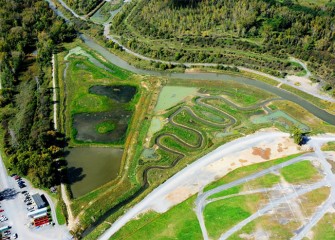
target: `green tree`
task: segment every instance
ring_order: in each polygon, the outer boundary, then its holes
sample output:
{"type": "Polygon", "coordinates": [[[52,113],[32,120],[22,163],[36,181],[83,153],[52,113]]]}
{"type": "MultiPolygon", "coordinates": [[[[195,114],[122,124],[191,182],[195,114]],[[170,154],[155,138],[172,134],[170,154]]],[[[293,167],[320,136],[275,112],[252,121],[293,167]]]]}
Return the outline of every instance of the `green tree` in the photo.
{"type": "Polygon", "coordinates": [[[291,136],[294,140],[295,143],[301,145],[303,143],[304,135],[305,135],[303,131],[298,127],[297,126],[293,126],[292,128],[291,126],[290,132],[291,136]]]}

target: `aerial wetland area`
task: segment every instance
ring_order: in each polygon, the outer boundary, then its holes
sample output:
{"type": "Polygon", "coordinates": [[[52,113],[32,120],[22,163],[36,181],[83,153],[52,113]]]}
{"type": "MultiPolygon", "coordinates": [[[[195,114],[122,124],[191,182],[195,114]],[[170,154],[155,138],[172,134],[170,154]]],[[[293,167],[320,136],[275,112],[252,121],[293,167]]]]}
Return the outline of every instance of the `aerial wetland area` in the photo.
{"type": "MultiPolygon", "coordinates": [[[[120,211],[122,205],[115,205],[113,201],[120,202],[119,198],[129,193],[128,199],[135,199],[145,192],[156,187],[198,158],[212,151],[223,144],[265,128],[275,128],[288,132],[294,125],[305,131],[324,132],[333,132],[335,127],[320,119],[328,120],[328,113],[324,114],[318,110],[314,111],[315,106],[309,109],[309,103],[298,96],[278,90],[267,84],[242,77],[223,75],[223,80],[219,80],[221,75],[209,74],[209,80],[201,80],[204,75],[194,74],[159,76],[141,76],[120,68],[108,62],[104,58],[81,43],[77,43],[80,47],[70,44],[67,51],[58,54],[60,85],[63,89],[64,107],[60,109],[64,114],[61,118],[62,126],[70,138],[66,159],[68,163],[68,178],[73,198],[72,206],[75,216],[80,215],[87,226],[92,224],[90,212],[100,209],[102,203],[108,202],[111,211],[120,211]],[[88,202],[94,200],[90,210],[83,211],[88,202]],[[130,149],[133,153],[124,153],[130,149]],[[319,116],[315,117],[308,110],[319,116]],[[129,135],[137,137],[132,140],[129,135]],[[298,106],[300,102],[304,107],[298,106]],[[133,146],[128,145],[132,141],[133,146]],[[131,155],[133,160],[129,161],[131,155]]],[[[263,193],[258,193],[246,198],[237,194],[248,188],[260,189],[263,185],[269,189],[280,183],[285,176],[283,168],[280,176],[269,174],[245,186],[237,186],[226,191],[233,195],[206,205],[203,212],[210,238],[218,238],[223,230],[245,218],[252,215],[256,208],[267,203],[263,193]],[[228,213],[226,220],[216,215],[218,208],[228,213]],[[239,216],[227,226],[227,221],[235,215],[239,216]],[[250,205],[251,199],[255,205],[250,205]],[[237,202],[242,203],[235,207],[237,202]]],[[[162,215],[150,212],[139,219],[131,221],[115,235],[112,239],[126,238],[135,239],[144,238],[150,229],[157,229],[151,224],[181,224],[166,234],[157,230],[150,233],[150,239],[178,236],[182,239],[201,238],[201,231],[191,206],[195,200],[193,196],[186,201],[178,205],[162,215]],[[187,235],[186,226],[193,228],[191,235],[187,235]],[[128,236],[130,229],[135,232],[132,236],[128,236]],[[162,219],[158,221],[152,219],[162,219]]],[[[95,239],[100,230],[109,227],[103,221],[116,220],[109,210],[106,214],[98,215],[100,225],[92,232],[84,232],[87,239],[95,239]]],[[[321,188],[310,193],[305,199],[306,204],[314,204],[313,201],[323,201],[329,190],[321,188]]],[[[283,229],[276,229],[279,235],[286,231],[292,231],[298,225],[293,223],[283,229]]],[[[254,223],[240,230],[249,233],[257,230],[254,223]]],[[[307,160],[305,169],[312,168],[309,178],[317,173],[307,160]]],[[[270,160],[267,151],[259,153],[265,160],[270,160]]],[[[214,199],[228,195],[223,192],[210,197],[214,199]]],[[[278,162],[289,161],[292,157],[276,160],[278,162]]],[[[261,168],[251,167],[251,172],[261,168]]],[[[288,168],[296,169],[292,163],[288,168]]],[[[259,223],[267,219],[258,218],[259,223]]],[[[128,204],[127,200],[120,204],[128,204]]],[[[262,164],[262,168],[268,165],[262,164]]],[[[291,218],[285,215],[285,219],[291,218]]]]}
{"type": "Polygon", "coordinates": [[[26,1],[0,0],[2,4],[0,14],[0,199],[0,239],[11,239],[158,240],[197,240],[204,239],[237,240],[256,239],[335,240],[335,65],[334,44],[335,0],[212,0],[30,0],[26,1]]]}

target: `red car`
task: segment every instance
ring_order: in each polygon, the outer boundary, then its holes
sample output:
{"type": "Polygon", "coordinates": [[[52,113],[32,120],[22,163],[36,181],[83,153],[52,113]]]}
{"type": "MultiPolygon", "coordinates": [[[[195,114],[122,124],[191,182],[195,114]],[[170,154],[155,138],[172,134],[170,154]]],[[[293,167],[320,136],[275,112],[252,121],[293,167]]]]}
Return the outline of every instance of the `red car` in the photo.
{"type": "Polygon", "coordinates": [[[4,210],[2,209],[0,209],[0,212],[4,212],[4,210]]]}

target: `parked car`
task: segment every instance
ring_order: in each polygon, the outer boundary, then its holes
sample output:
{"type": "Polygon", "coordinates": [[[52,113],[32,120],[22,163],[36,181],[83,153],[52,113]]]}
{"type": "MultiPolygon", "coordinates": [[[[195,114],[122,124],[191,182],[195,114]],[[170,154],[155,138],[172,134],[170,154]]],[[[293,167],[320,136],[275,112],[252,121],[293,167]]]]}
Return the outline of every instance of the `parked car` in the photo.
{"type": "Polygon", "coordinates": [[[26,205],[28,205],[28,206],[33,204],[31,203],[33,202],[27,202],[26,205]]]}
{"type": "Polygon", "coordinates": [[[16,175],[14,177],[15,181],[16,180],[20,179],[20,176],[16,175]]]}
{"type": "Polygon", "coordinates": [[[26,191],[22,191],[21,193],[26,195],[27,193],[30,194],[26,191]]]}
{"type": "Polygon", "coordinates": [[[17,239],[18,236],[17,233],[14,233],[12,236],[13,239],[17,239]]]}
{"type": "Polygon", "coordinates": [[[0,209],[0,212],[4,212],[4,209],[0,209]]]}

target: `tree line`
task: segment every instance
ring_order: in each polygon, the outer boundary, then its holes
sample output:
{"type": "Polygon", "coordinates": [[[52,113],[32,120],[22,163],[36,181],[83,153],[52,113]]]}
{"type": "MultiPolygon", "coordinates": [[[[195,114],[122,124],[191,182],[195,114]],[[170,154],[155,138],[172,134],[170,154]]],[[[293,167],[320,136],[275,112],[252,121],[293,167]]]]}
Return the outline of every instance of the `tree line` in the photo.
{"type": "Polygon", "coordinates": [[[0,116],[2,137],[1,144],[10,162],[11,166],[18,174],[27,175],[36,186],[49,187],[57,182],[57,167],[53,160],[60,154],[63,142],[62,136],[53,130],[51,116],[51,98],[52,90],[49,86],[51,81],[51,57],[56,48],[56,45],[64,41],[68,41],[77,36],[72,25],[68,25],[61,19],[57,18],[46,2],[38,0],[0,0],[0,78],[1,82],[0,99],[0,116]]]}
{"type": "Polygon", "coordinates": [[[115,17],[112,26],[112,32],[116,33],[121,36],[121,42],[134,50],[152,57],[159,57],[168,60],[208,62],[240,64],[256,69],[277,72],[276,76],[294,72],[294,66],[289,64],[285,66],[289,55],[309,62],[309,65],[313,72],[335,86],[335,3],[331,0],[323,6],[316,6],[308,7],[301,5],[296,1],[287,0],[283,1],[269,0],[196,0],[189,1],[165,0],[138,0],[126,5],[121,13],[115,17]],[[142,37],[150,41],[142,41],[142,37]]]}
{"type": "Polygon", "coordinates": [[[104,0],[64,0],[68,5],[70,7],[78,14],[80,15],[84,15],[90,12],[91,11],[103,1],[104,0]]]}

